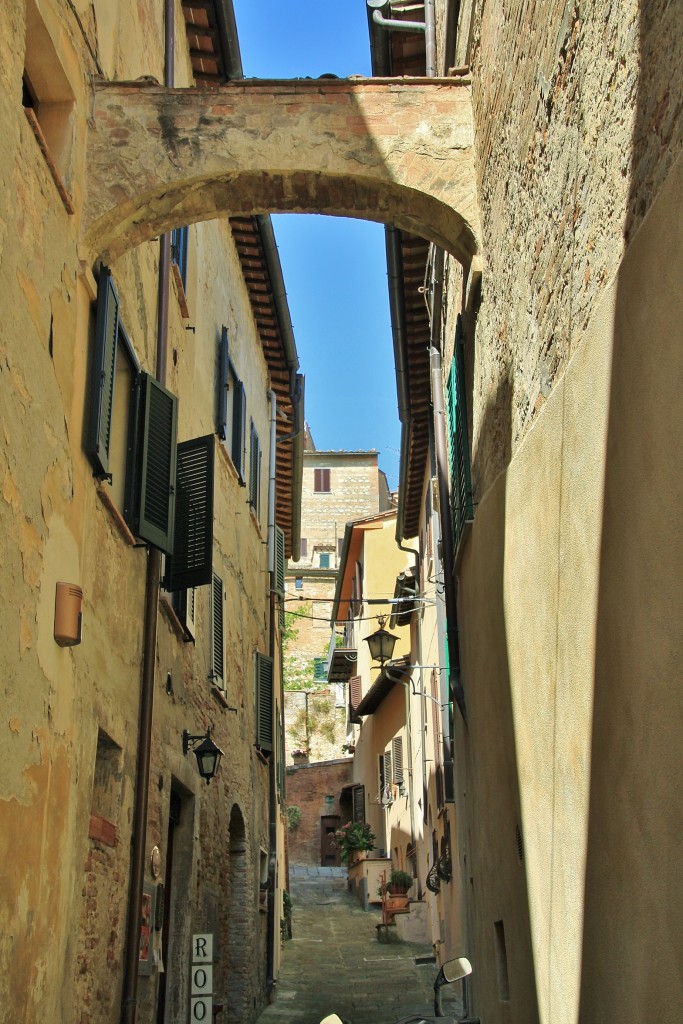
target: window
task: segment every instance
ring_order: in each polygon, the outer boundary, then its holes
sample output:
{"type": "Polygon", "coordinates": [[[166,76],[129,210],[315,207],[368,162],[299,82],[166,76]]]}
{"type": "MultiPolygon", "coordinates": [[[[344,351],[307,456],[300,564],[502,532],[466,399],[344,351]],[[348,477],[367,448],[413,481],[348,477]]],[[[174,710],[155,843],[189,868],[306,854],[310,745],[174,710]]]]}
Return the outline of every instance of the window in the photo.
{"type": "Polygon", "coordinates": [[[402,737],[398,736],[392,739],[393,782],[400,786],[404,784],[403,757],[403,750],[402,737]]]}
{"type": "Polygon", "coordinates": [[[68,213],[73,215],[74,209],[69,191],[75,131],[74,109],[75,105],[74,95],[48,31],[34,0],[27,0],[26,11],[26,44],[22,103],[29,123],[46,162],[58,192],[68,213]]]}
{"type": "Polygon", "coordinates": [[[256,651],[255,662],[255,696],[256,718],[256,744],[263,752],[273,752],[273,659],[256,651]]]}
{"type": "Polygon", "coordinates": [[[172,229],[171,238],[171,258],[173,267],[177,269],[178,278],[184,293],[187,291],[187,272],[188,242],[189,230],[187,226],[172,229]]]}
{"type": "Polygon", "coordinates": [[[453,527],[454,543],[456,547],[462,534],[465,522],[473,519],[473,510],[467,413],[465,393],[464,364],[462,317],[458,314],[454,351],[447,384],[447,399],[449,454],[451,513],[453,527]]]}
{"type": "Polygon", "coordinates": [[[302,559],[307,557],[307,538],[300,538],[300,555],[302,559]]]}
{"type": "Polygon", "coordinates": [[[114,499],[120,504],[123,495],[123,512],[126,523],[135,535],[168,553],[172,552],[175,505],[177,399],[148,374],[141,372],[119,315],[119,302],[110,271],[102,267],[99,281],[90,398],[90,415],[86,447],[97,478],[111,481],[114,499]]]}
{"type": "Polygon", "coordinates": [[[295,580],[295,589],[298,590],[302,590],[303,588],[303,578],[301,577],[296,577],[295,580]]]}
{"type": "Polygon", "coordinates": [[[321,552],[319,556],[319,565],[321,569],[330,569],[330,556],[329,552],[321,552]]]}
{"type": "Polygon", "coordinates": [[[365,786],[361,784],[353,786],[352,797],[352,813],[354,822],[365,822],[365,786]]]}
{"type": "Polygon", "coordinates": [[[326,680],[327,676],[327,658],[323,656],[321,657],[316,657],[313,659],[314,665],[314,681],[326,680]]]}
{"type": "Polygon", "coordinates": [[[244,385],[239,379],[229,354],[228,328],[223,325],[219,347],[218,402],[217,433],[232,461],[242,485],[246,485],[246,397],[244,385]]]}
{"type": "Polygon", "coordinates": [[[343,537],[337,539],[337,555],[338,559],[340,559],[342,554],[343,546],[343,537]]]}
{"type": "Polygon", "coordinates": [[[225,668],[224,627],[224,588],[222,580],[214,571],[211,592],[211,624],[210,647],[210,672],[209,677],[213,685],[222,690],[226,689],[225,668]]]}
{"type": "Polygon", "coordinates": [[[349,678],[349,717],[351,722],[358,723],[362,721],[361,717],[357,714],[357,709],[362,699],[362,684],[360,676],[353,676],[349,678]]]}
{"type": "Polygon", "coordinates": [[[314,471],[314,493],[328,493],[331,491],[330,480],[330,468],[316,468],[314,471]]]}
{"type": "Polygon", "coordinates": [[[260,480],[261,450],[259,437],[252,419],[250,422],[250,455],[249,478],[249,502],[257,517],[259,516],[260,494],[260,480]]]}
{"type": "Polygon", "coordinates": [[[196,636],[196,600],[197,592],[195,587],[191,587],[186,589],[173,591],[172,596],[172,602],[174,610],[179,620],[183,626],[185,640],[189,642],[195,640],[196,636]]]}
{"type": "Polygon", "coordinates": [[[340,682],[335,684],[335,707],[346,707],[346,683],[340,682]]]}
{"type": "Polygon", "coordinates": [[[111,847],[116,846],[118,810],[120,801],[121,777],[121,748],[100,728],[98,732],[89,827],[89,837],[111,847]]]}

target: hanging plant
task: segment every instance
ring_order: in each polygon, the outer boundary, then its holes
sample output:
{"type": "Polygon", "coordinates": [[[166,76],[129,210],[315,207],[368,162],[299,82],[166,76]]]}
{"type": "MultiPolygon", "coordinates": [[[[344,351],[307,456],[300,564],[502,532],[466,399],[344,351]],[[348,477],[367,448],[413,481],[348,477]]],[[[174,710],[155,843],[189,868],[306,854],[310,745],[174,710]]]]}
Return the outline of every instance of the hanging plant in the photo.
{"type": "Polygon", "coordinates": [[[302,814],[301,809],[295,805],[291,805],[286,808],[288,830],[293,830],[297,828],[301,820],[302,814]]]}

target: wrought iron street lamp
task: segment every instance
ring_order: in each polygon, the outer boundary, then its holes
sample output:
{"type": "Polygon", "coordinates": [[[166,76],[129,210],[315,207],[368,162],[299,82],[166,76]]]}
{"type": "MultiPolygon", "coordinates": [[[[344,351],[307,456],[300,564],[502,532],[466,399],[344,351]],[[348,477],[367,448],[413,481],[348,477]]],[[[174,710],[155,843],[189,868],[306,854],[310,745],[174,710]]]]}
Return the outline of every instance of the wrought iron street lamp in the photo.
{"type": "Polygon", "coordinates": [[[375,632],[364,638],[369,646],[370,653],[372,661],[379,661],[382,666],[392,658],[394,647],[398,637],[390,633],[383,628],[386,621],[386,616],[378,616],[378,623],[380,628],[375,632]]]}
{"type": "Polygon", "coordinates": [[[183,752],[186,756],[191,748],[196,756],[200,776],[208,783],[216,774],[224,752],[211,740],[211,731],[210,727],[205,735],[190,735],[187,730],[183,730],[183,752]]]}

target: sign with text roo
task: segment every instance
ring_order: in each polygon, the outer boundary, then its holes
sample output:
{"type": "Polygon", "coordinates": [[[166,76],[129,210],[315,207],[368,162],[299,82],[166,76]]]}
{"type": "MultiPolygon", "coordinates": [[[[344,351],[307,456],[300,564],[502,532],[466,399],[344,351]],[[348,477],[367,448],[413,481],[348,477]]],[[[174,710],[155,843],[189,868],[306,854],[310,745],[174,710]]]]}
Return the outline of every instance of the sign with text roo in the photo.
{"type": "Polygon", "coordinates": [[[199,933],[192,936],[191,990],[190,997],[190,1023],[205,1022],[211,1024],[213,1005],[212,997],[213,991],[213,933],[199,933]]]}

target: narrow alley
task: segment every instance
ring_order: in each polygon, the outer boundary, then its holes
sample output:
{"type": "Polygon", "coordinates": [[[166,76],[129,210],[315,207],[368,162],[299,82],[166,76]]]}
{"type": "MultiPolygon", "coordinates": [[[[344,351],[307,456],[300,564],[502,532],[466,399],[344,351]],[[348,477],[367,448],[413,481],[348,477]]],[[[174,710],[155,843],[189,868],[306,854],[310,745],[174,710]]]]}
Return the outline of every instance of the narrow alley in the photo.
{"type": "MultiPolygon", "coordinates": [[[[276,987],[274,1000],[259,1017],[257,1024],[316,1024],[332,1012],[351,1024],[376,1024],[395,1021],[412,1014],[433,1015],[433,984],[439,967],[434,963],[431,946],[410,943],[386,944],[378,942],[376,926],[382,920],[379,909],[364,911],[347,889],[347,867],[290,866],[290,889],[293,905],[292,938],[284,944],[282,971],[276,987]]],[[[453,1015],[460,1009],[455,985],[443,990],[444,1013],[453,1015]]]]}

